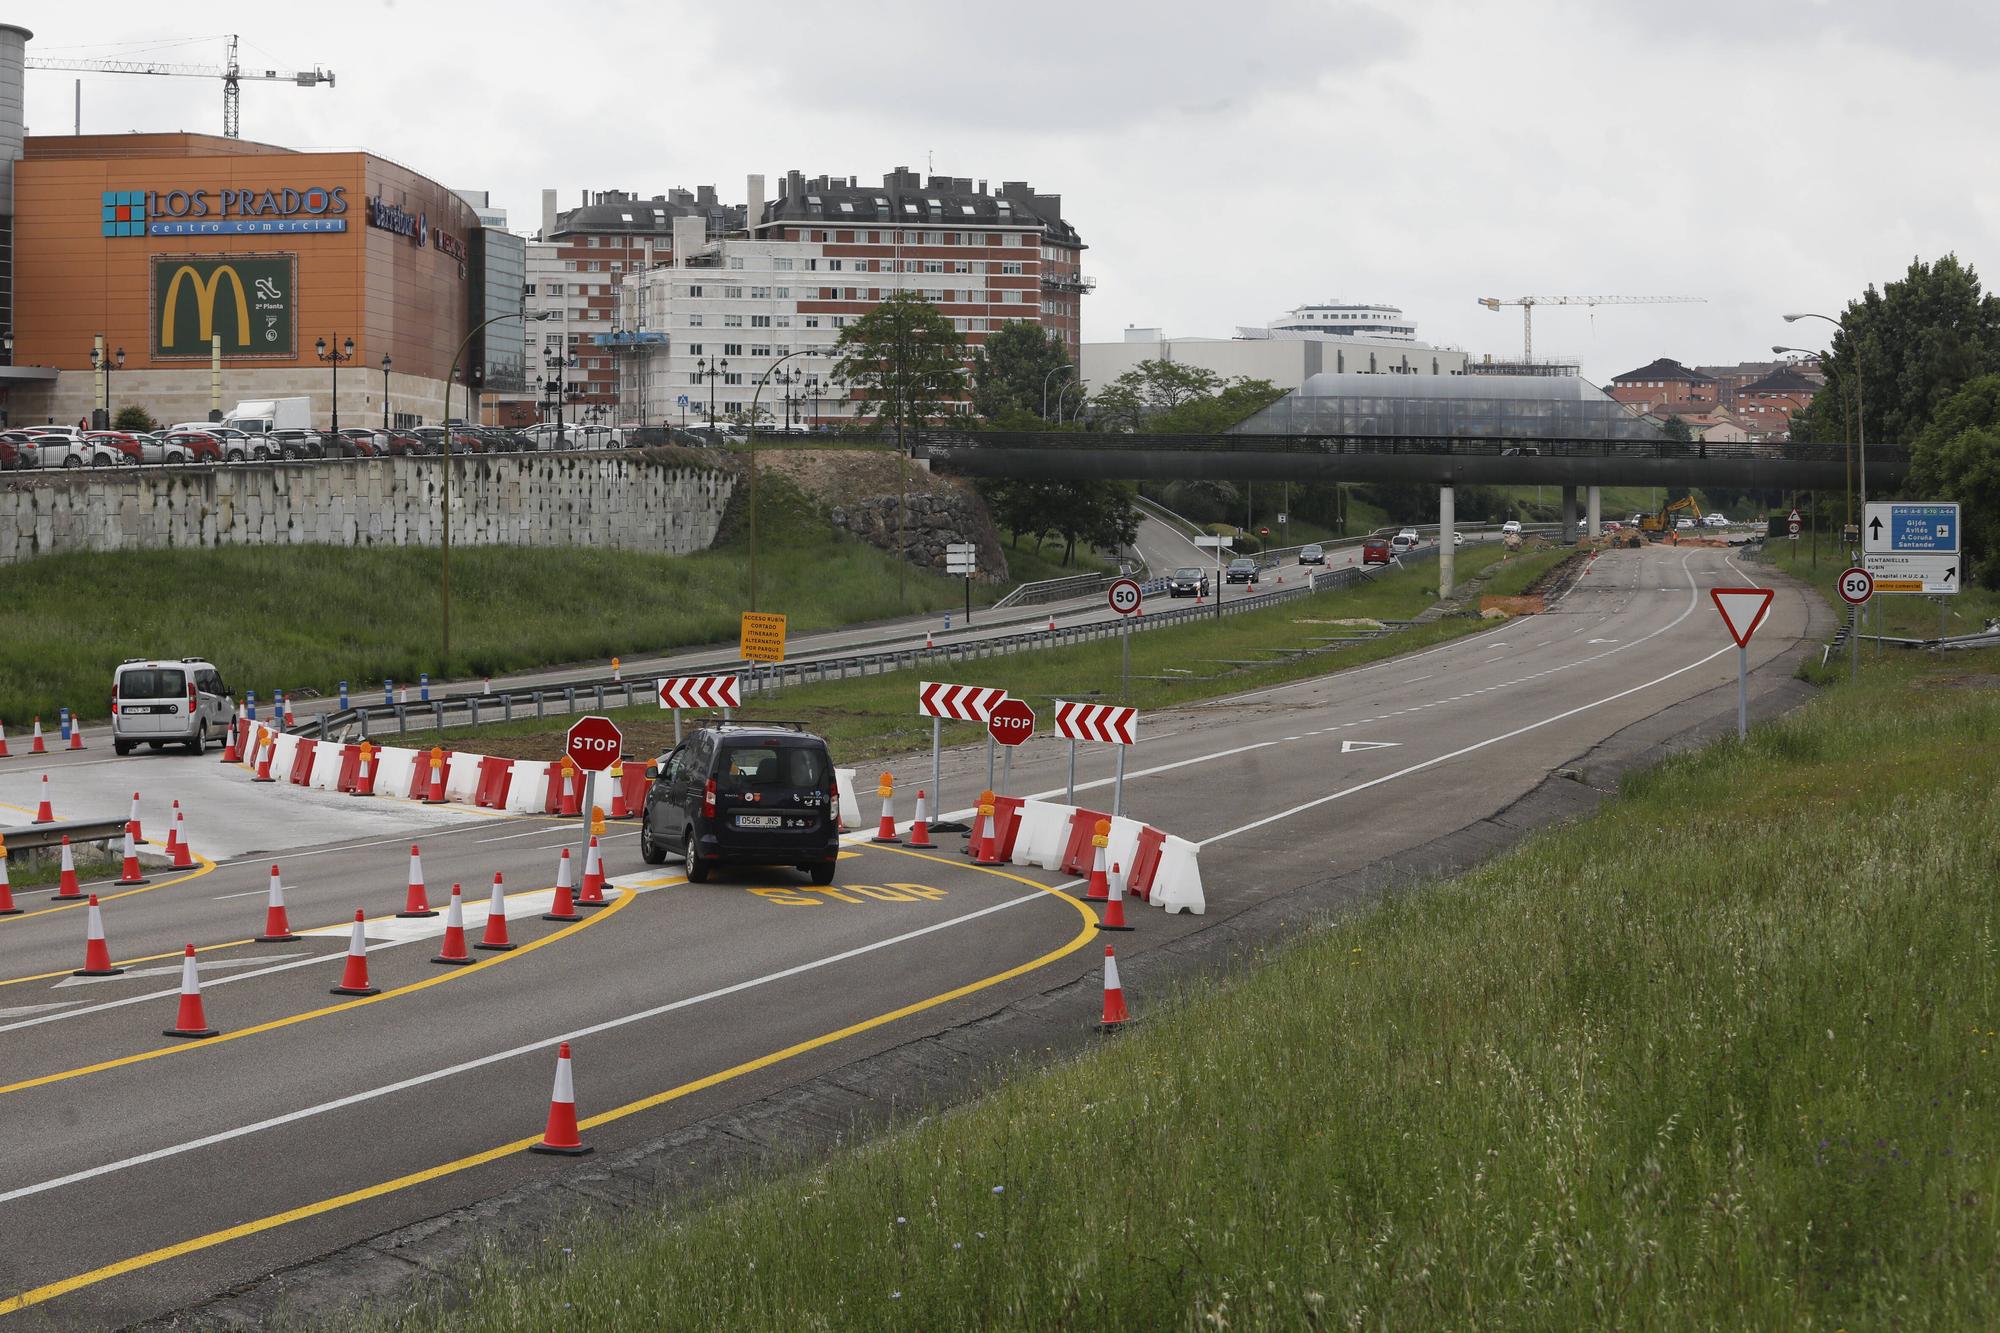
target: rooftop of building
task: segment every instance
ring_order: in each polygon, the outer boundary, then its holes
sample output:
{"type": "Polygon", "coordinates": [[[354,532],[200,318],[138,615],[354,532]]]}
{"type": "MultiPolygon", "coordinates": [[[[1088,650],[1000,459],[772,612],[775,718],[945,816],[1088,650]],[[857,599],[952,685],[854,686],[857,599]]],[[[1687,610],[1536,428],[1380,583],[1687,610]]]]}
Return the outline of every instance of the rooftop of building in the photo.
{"type": "Polygon", "coordinates": [[[1744,385],[1737,391],[1739,395],[1766,393],[1771,394],[1816,394],[1822,386],[1788,365],[1782,365],[1761,378],[1744,385]]]}
{"type": "Polygon", "coordinates": [[[925,178],[905,167],[883,175],[881,186],[864,185],[858,177],[806,176],[794,169],[777,181],[777,197],[764,204],[759,226],[801,222],[872,223],[944,229],[972,225],[1039,228],[1051,242],[1082,247],[1077,231],[1061,216],[1061,195],[1037,193],[1026,182],[1008,181],[989,193],[986,181],[933,175],[925,178]]]}
{"type": "Polygon", "coordinates": [[[1660,358],[1653,362],[1634,370],[1613,377],[1613,385],[1636,381],[1663,381],[1696,384],[1714,383],[1712,377],[1670,358],[1660,358]]]}
{"type": "Polygon", "coordinates": [[[710,236],[742,228],[746,208],[720,202],[714,185],[703,185],[692,191],[679,187],[647,199],[622,190],[589,193],[581,205],[556,215],[555,224],[541,240],[556,240],[573,235],[631,234],[670,237],[675,217],[703,216],[710,236]]]}
{"type": "Polygon", "coordinates": [[[23,156],[32,159],[149,158],[252,156],[268,154],[291,154],[301,151],[284,146],[194,132],[167,132],[102,135],[26,135],[23,142],[23,156]]]}
{"type": "Polygon", "coordinates": [[[1362,435],[1417,435],[1480,438],[1502,435],[1621,439],[1657,439],[1659,428],[1580,377],[1552,376],[1362,374],[1350,372],[1312,375],[1297,389],[1235,427],[1231,433],[1362,435]]]}

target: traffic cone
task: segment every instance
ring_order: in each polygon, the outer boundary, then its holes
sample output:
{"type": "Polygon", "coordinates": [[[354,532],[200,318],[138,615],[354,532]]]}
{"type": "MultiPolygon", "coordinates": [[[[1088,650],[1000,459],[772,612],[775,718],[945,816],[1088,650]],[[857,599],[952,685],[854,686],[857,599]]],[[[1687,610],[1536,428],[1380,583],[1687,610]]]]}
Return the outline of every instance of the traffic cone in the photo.
{"type": "Polygon", "coordinates": [[[593,1149],[581,1143],[576,1115],[570,1043],[564,1042],[559,1045],[550,1109],[543,1139],[530,1147],[530,1151],[547,1154],[579,1156],[589,1153],[593,1149]]]}
{"type": "Polygon", "coordinates": [[[423,798],[423,803],[435,805],[447,803],[445,774],[448,761],[444,755],[431,755],[428,761],[431,765],[428,791],[423,798]]]}
{"type": "Polygon", "coordinates": [[[170,828],[170,849],[171,863],[174,868],[192,868],[195,864],[191,848],[186,839],[183,826],[183,812],[176,807],[174,814],[174,823],[170,828]]]}
{"type": "Polygon", "coordinates": [[[58,890],[53,896],[54,901],[79,901],[87,897],[80,889],[74,862],[73,850],[66,834],[62,839],[58,890]]]}
{"type": "Polygon", "coordinates": [[[921,788],[917,794],[914,820],[906,845],[911,848],[920,849],[932,848],[938,845],[930,839],[926,803],[926,793],[921,788]]]}
{"type": "Polygon", "coordinates": [[[8,872],[7,855],[4,838],[0,838],[0,916],[21,914],[22,909],[15,904],[12,895],[8,872]]]}
{"type": "Polygon", "coordinates": [[[624,767],[622,761],[614,762],[607,773],[612,792],[609,817],[613,819],[623,819],[631,817],[632,813],[625,799],[624,767]]]}
{"type": "Polygon", "coordinates": [[[179,844],[179,833],[180,810],[178,800],[173,800],[171,808],[171,818],[168,828],[168,835],[163,849],[165,853],[171,856],[179,844]]]}
{"type": "Polygon", "coordinates": [[[541,918],[550,921],[572,922],[582,920],[582,914],[576,911],[571,895],[570,853],[568,848],[562,848],[557,880],[551,910],[541,918]]]}
{"type": "Polygon", "coordinates": [[[147,841],[143,835],[141,823],[140,806],[140,792],[133,792],[128,822],[134,842],[143,845],[147,841]]]}
{"type": "Polygon", "coordinates": [[[370,985],[367,966],[364,912],[357,908],[341,983],[331,989],[331,993],[340,995],[367,996],[378,994],[380,989],[370,985]]]}
{"type": "Polygon", "coordinates": [[[41,793],[36,815],[31,822],[35,824],[46,824],[56,822],[49,793],[49,783],[48,778],[45,773],[41,778],[41,793]]]}
{"type": "Polygon", "coordinates": [[[593,835],[589,840],[586,852],[581,886],[574,905],[578,907],[598,907],[606,905],[607,901],[603,893],[604,876],[598,838],[593,835]]]}
{"type": "Polygon", "coordinates": [[[1114,863],[1110,880],[1110,894],[1097,929],[1104,931],[1128,931],[1134,929],[1126,921],[1124,906],[1124,888],[1119,867],[1114,863]]]}
{"type": "Polygon", "coordinates": [[[45,741],[40,720],[37,715],[34,720],[30,754],[37,755],[46,753],[45,741]]]}
{"type": "Polygon", "coordinates": [[[254,938],[259,943],[288,942],[300,939],[289,926],[279,865],[271,865],[264,933],[254,938]]]}
{"type": "Polygon", "coordinates": [[[131,886],[142,885],[150,882],[142,873],[137,857],[134,839],[134,825],[128,822],[124,835],[121,873],[115,884],[122,886],[131,886]]]}
{"type": "Polygon", "coordinates": [[[200,988],[195,948],[190,942],[185,947],[178,1013],[175,1026],[162,1031],[164,1036],[183,1038],[205,1038],[219,1035],[217,1031],[207,1025],[200,988]]]}
{"type": "Polygon", "coordinates": [[[990,793],[984,793],[975,801],[974,816],[965,849],[966,856],[977,858],[982,841],[986,810],[990,801],[990,793]]]}
{"type": "Polygon", "coordinates": [[[365,739],[360,750],[355,784],[348,794],[355,796],[372,796],[374,792],[374,782],[372,776],[374,760],[374,748],[365,739]]]}
{"type": "Polygon", "coordinates": [[[932,633],[927,628],[926,633],[925,651],[933,651],[935,646],[932,633]]]}
{"type": "Polygon", "coordinates": [[[1054,615],[1051,614],[1048,621],[1048,628],[1049,632],[1054,633],[1057,628],[1054,615]]]}
{"type": "Polygon", "coordinates": [[[563,782],[558,813],[562,817],[577,817],[580,813],[580,796],[576,789],[573,766],[565,762],[562,767],[563,782]]]}
{"type": "Polygon", "coordinates": [[[1105,945],[1103,1014],[1098,1028],[1103,1032],[1112,1032],[1130,1020],[1121,985],[1113,945],[1105,945]]]}
{"type": "Polygon", "coordinates": [[[73,715],[71,723],[69,743],[66,748],[70,751],[80,751],[86,748],[82,740],[80,720],[73,715]]]}
{"type": "Polygon", "coordinates": [[[990,791],[983,791],[980,798],[979,819],[981,832],[975,847],[975,863],[985,865],[998,864],[994,794],[990,791]]]}
{"type": "Polygon", "coordinates": [[[1106,869],[1105,849],[1108,844],[1109,819],[1099,819],[1092,841],[1093,849],[1093,864],[1085,897],[1087,901],[1107,902],[1109,897],[1106,869]]]}
{"type": "Polygon", "coordinates": [[[4,720],[0,720],[0,758],[10,757],[6,739],[4,720]]]}
{"type": "Polygon", "coordinates": [[[900,844],[901,840],[897,833],[892,812],[893,790],[893,779],[891,773],[883,772],[878,783],[878,794],[882,799],[881,813],[877,833],[871,841],[877,843],[900,844]]]}
{"type": "Polygon", "coordinates": [[[437,912],[428,906],[418,844],[411,846],[405,909],[395,914],[400,918],[425,918],[437,916],[437,912]]]}
{"type": "Polygon", "coordinates": [[[257,768],[251,781],[261,783],[270,783],[275,781],[271,774],[271,767],[275,752],[275,734],[265,728],[259,727],[254,739],[257,768]]]}
{"type": "Polygon", "coordinates": [[[125,969],[112,965],[107,945],[101,911],[96,895],[89,895],[88,902],[86,937],[86,956],[83,968],[73,971],[74,976],[111,976],[121,974],[125,969]]]}
{"type": "Polygon", "coordinates": [[[455,883],[452,888],[446,916],[442,950],[432,958],[432,962],[453,965],[467,965],[476,961],[468,952],[463,920],[461,886],[455,883]]]}
{"type": "Polygon", "coordinates": [[[239,716],[231,719],[225,735],[225,743],[220,762],[224,764],[234,764],[241,761],[241,755],[238,748],[238,742],[241,720],[240,711],[239,716]]]}
{"type": "Polygon", "coordinates": [[[482,939],[475,947],[482,950],[509,951],[517,947],[509,942],[502,875],[495,872],[487,919],[482,939]]]}

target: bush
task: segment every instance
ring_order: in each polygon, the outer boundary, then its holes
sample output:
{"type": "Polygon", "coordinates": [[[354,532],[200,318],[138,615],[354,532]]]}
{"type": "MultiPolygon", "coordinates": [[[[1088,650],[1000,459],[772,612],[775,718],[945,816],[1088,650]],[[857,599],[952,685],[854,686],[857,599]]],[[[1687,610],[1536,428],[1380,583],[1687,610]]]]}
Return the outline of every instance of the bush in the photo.
{"type": "Polygon", "coordinates": [[[159,429],[159,424],[149,412],[137,405],[128,405],[118,410],[113,420],[113,428],[122,431],[148,433],[159,429]]]}

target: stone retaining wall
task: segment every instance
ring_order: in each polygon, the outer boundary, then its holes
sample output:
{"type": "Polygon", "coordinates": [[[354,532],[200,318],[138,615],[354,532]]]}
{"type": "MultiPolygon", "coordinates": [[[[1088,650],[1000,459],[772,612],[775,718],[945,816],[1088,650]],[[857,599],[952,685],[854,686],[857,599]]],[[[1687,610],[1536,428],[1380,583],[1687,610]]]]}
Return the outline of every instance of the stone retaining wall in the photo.
{"type": "MultiPolygon", "coordinates": [[[[298,544],[429,546],[441,541],[443,462],[435,458],[386,459],[0,474],[0,566],[62,551],[298,544]]],[[[724,472],[649,453],[614,452],[453,458],[451,508],[454,545],[598,546],[682,554],[711,545],[735,481],[724,472]]]]}

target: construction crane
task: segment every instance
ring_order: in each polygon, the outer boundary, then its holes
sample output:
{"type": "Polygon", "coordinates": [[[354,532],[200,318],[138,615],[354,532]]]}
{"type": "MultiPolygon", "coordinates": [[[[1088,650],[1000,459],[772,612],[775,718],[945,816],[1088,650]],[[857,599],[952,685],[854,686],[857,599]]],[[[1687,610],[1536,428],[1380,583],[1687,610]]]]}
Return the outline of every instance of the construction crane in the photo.
{"type": "Polygon", "coordinates": [[[1521,306],[1523,313],[1523,362],[1532,362],[1532,311],[1538,305],[1578,305],[1591,306],[1617,304],[1704,303],[1706,298],[1679,296],[1559,296],[1555,297],[1525,297],[1508,300],[1493,298],[1478,298],[1478,303],[1497,313],[1504,306],[1521,306]]]}
{"type": "Polygon", "coordinates": [[[334,73],[314,67],[311,71],[284,72],[273,70],[256,71],[241,69],[238,58],[239,37],[233,34],[228,37],[226,64],[222,67],[172,64],[145,61],[30,59],[25,62],[28,68],[73,71],[209,78],[219,78],[224,82],[223,103],[224,135],[232,139],[240,137],[240,83],[244,80],[290,82],[302,87],[311,87],[323,83],[330,87],[335,83],[334,73]]]}

